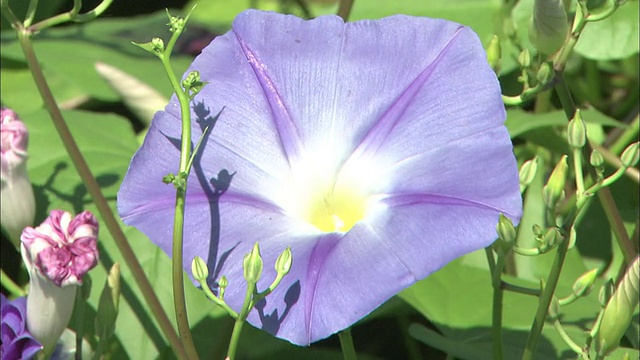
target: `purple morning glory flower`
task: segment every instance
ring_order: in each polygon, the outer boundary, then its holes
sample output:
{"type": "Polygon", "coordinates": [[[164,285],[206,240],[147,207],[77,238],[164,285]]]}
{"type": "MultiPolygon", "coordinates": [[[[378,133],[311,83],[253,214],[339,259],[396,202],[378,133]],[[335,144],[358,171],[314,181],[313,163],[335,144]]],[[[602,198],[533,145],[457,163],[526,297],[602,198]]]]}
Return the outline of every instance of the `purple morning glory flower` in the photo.
{"type": "MultiPolygon", "coordinates": [[[[278,288],[251,312],[247,321],[293,343],[307,344],[324,338],[355,323],[398,292],[430,274],[457,257],[493,243],[500,212],[517,222],[522,212],[517,168],[509,136],[503,124],[505,117],[499,86],[477,37],[470,29],[448,21],[398,15],[375,21],[344,22],[334,15],[307,21],[292,16],[249,10],[237,16],[230,32],[215,39],[191,65],[208,83],[192,102],[194,144],[208,124],[214,128],[206,135],[190,176],[186,202],[184,264],[189,273],[192,259],[200,255],[209,265],[212,287],[223,274],[230,280],[224,298],[234,309],[239,309],[245,293],[242,264],[244,255],[259,241],[265,266],[258,290],[265,289],[276,276],[272,264],[288,245],[293,253],[293,267],[278,288]]],[[[175,189],[160,182],[165,175],[179,168],[180,110],[175,96],[163,112],[157,113],[143,145],[133,159],[118,196],[119,211],[125,223],[138,227],[156,244],[170,254],[175,189]]]]}
{"type": "Polygon", "coordinates": [[[22,297],[9,301],[4,294],[1,294],[1,341],[0,359],[4,360],[31,359],[43,346],[31,335],[27,329],[26,320],[26,298],[22,297]]]}

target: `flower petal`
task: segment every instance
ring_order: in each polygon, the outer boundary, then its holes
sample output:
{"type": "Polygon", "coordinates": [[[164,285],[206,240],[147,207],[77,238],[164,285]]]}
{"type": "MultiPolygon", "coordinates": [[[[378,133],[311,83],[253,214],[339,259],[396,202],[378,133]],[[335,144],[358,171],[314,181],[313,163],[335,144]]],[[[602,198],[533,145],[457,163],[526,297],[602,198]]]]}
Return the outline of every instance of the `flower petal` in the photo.
{"type": "MultiPolygon", "coordinates": [[[[192,113],[194,144],[208,126],[214,128],[204,138],[188,182],[185,223],[184,268],[189,272],[193,256],[201,256],[208,264],[212,282],[224,274],[229,280],[224,299],[237,310],[245,295],[242,258],[259,241],[265,265],[259,291],[267,287],[276,275],[273,266],[278,255],[289,245],[293,255],[293,267],[280,286],[251,312],[248,319],[251,323],[293,343],[305,345],[348,327],[405,287],[435,271],[454,258],[492,243],[500,211],[518,220],[521,205],[516,166],[506,128],[498,84],[476,35],[469,29],[447,21],[402,16],[344,24],[338,17],[330,16],[304,21],[292,16],[248,10],[237,17],[230,32],[214,40],[194,62],[190,70],[197,70],[208,85],[196,96],[192,113]],[[290,203],[314,186],[315,173],[336,175],[335,182],[356,179],[378,203],[349,232],[323,233],[293,211],[290,203]]],[[[175,194],[173,186],[160,183],[163,176],[178,170],[180,129],[179,109],[175,96],[164,112],[157,113],[142,147],[135,155],[118,196],[118,209],[125,223],[135,225],[166,252],[170,253],[175,194]]]]}

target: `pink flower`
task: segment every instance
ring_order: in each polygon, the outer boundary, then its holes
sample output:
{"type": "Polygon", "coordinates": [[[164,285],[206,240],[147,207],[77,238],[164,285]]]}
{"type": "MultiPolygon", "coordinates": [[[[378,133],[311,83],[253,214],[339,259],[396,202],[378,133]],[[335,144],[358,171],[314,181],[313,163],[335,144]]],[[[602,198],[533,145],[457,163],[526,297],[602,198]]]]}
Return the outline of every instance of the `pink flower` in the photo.
{"type": "Polygon", "coordinates": [[[0,174],[2,203],[0,219],[3,227],[16,247],[20,247],[19,238],[22,231],[26,226],[32,225],[35,214],[35,201],[32,186],[27,174],[26,161],[27,157],[28,133],[27,128],[14,111],[6,108],[0,108],[0,115],[1,125],[0,129],[1,139],[0,145],[1,159],[1,169],[0,174]]]}
{"type": "Polygon", "coordinates": [[[35,228],[27,227],[22,234],[22,256],[30,275],[30,288],[27,300],[27,325],[32,335],[45,346],[45,350],[50,349],[55,345],[69,322],[72,313],[76,291],[86,273],[97,265],[98,257],[97,243],[98,223],[92,213],[86,211],[73,218],[70,213],[59,210],[53,210],[48,218],[39,226],[35,228]]]}
{"type": "Polygon", "coordinates": [[[58,286],[66,286],[72,284],[81,284],[83,275],[97,265],[98,257],[97,242],[98,222],[90,212],[86,211],[72,218],[70,213],[59,210],[53,210],[43,224],[34,229],[29,227],[24,230],[21,238],[26,250],[39,272],[47,277],[58,286]]]}

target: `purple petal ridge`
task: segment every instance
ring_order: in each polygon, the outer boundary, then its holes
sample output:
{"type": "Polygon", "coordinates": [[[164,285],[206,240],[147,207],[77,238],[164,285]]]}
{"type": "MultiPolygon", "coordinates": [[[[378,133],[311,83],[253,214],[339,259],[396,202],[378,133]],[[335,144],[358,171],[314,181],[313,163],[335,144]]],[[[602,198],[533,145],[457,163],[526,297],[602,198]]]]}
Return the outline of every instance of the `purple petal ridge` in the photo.
{"type": "MultiPolygon", "coordinates": [[[[377,20],[346,23],[336,16],[324,16],[307,21],[289,15],[249,10],[238,15],[230,32],[215,39],[194,61],[189,71],[197,70],[207,84],[193,100],[193,142],[200,137],[206,124],[213,124],[212,131],[205,136],[188,180],[185,223],[184,262],[188,274],[193,257],[200,256],[208,263],[211,287],[224,274],[229,280],[224,300],[238,311],[245,295],[242,260],[258,240],[265,266],[257,289],[266,289],[276,275],[272,265],[285,247],[292,247],[293,266],[280,285],[249,314],[248,322],[294,344],[308,345],[350,326],[400,291],[437,270],[455,258],[490,245],[496,238],[495,228],[500,212],[518,223],[522,209],[517,168],[508,132],[504,126],[505,114],[497,78],[488,65],[482,45],[473,31],[453,22],[399,15],[377,20]],[[308,222],[295,206],[303,195],[300,191],[314,191],[315,175],[322,176],[333,174],[334,183],[355,181],[371,202],[363,219],[346,232],[323,232],[308,222]],[[224,108],[217,120],[212,117],[224,108]]],[[[164,110],[156,114],[142,147],[134,156],[118,195],[118,210],[125,223],[136,227],[170,255],[175,188],[161,183],[162,177],[178,169],[180,128],[179,107],[175,96],[164,110]]]]}

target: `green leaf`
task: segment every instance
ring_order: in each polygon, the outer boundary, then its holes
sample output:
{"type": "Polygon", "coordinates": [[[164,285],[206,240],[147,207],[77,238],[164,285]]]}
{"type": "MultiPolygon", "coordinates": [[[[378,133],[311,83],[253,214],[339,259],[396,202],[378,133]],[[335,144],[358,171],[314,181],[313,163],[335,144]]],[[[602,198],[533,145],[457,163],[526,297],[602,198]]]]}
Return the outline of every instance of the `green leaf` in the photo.
{"type": "Polygon", "coordinates": [[[623,59],[639,52],[639,24],[640,18],[638,1],[628,1],[620,7],[609,17],[603,20],[595,22],[591,22],[586,25],[575,48],[576,53],[593,60],[612,60],[623,59]]]}
{"type": "MultiPolygon", "coordinates": [[[[64,94],[63,101],[83,96],[108,101],[117,101],[120,97],[98,74],[95,68],[97,62],[115,66],[137,78],[168,97],[172,91],[160,61],[155,56],[148,54],[131,44],[131,41],[144,42],[154,37],[168,38],[170,34],[166,25],[166,13],[158,12],[142,21],[138,18],[120,19],[101,18],[80,27],[63,27],[46,30],[32,38],[34,49],[40,63],[44,70],[53,93],[59,95],[64,94]]],[[[2,93],[5,94],[15,88],[35,88],[34,81],[24,74],[24,69],[13,69],[5,67],[5,59],[20,63],[24,62],[22,51],[14,37],[3,36],[2,42],[3,70],[2,93]],[[5,76],[17,70],[22,71],[20,76],[10,82],[4,82],[5,76]]],[[[175,72],[179,77],[186,71],[191,61],[191,57],[174,55],[171,61],[175,72]]],[[[6,99],[2,98],[6,105],[11,107],[20,102],[19,98],[13,97],[6,99]]],[[[36,92],[29,99],[35,99],[36,92]]]]}
{"type": "MultiPolygon", "coordinates": [[[[533,130],[546,127],[566,127],[568,123],[566,116],[563,111],[559,110],[541,114],[536,114],[518,109],[509,109],[507,112],[507,119],[505,123],[512,138],[516,137],[533,130]]],[[[597,124],[605,126],[627,129],[628,125],[611,118],[593,109],[588,109],[581,112],[583,118],[587,124],[597,124]]]]}

